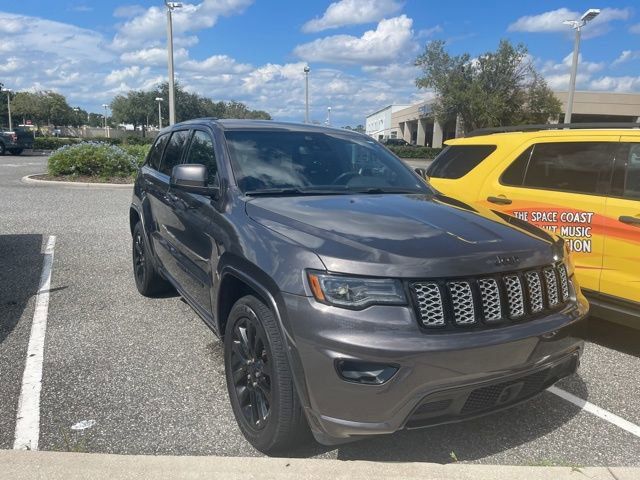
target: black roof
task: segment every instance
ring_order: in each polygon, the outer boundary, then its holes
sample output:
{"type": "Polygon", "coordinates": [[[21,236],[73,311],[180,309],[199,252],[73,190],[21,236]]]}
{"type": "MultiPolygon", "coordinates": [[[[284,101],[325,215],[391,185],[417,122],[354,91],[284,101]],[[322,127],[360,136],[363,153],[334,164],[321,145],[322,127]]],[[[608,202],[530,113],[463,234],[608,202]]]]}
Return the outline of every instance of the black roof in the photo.
{"type": "Polygon", "coordinates": [[[184,125],[195,124],[212,123],[216,124],[225,130],[258,130],[262,129],[267,130],[306,131],[313,131],[320,132],[325,131],[359,134],[349,130],[314,124],[310,124],[291,122],[284,122],[269,120],[241,119],[221,119],[207,117],[189,120],[175,124],[173,127],[184,125]]]}

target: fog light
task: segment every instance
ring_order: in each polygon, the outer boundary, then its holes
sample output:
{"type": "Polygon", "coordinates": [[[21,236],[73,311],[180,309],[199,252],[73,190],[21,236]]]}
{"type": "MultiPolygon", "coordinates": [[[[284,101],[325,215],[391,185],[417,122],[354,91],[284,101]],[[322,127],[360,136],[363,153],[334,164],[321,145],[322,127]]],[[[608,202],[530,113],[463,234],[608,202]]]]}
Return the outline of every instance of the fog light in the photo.
{"type": "Polygon", "coordinates": [[[343,379],[350,382],[373,385],[379,385],[383,384],[393,377],[394,374],[398,371],[398,367],[383,364],[353,360],[339,360],[336,365],[338,373],[343,379]]]}

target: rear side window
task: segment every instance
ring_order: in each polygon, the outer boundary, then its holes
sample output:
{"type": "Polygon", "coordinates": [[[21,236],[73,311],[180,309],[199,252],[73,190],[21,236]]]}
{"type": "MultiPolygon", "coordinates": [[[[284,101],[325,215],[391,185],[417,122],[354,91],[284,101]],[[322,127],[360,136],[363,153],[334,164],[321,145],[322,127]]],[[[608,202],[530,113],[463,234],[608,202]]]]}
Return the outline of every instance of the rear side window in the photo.
{"type": "Polygon", "coordinates": [[[147,165],[155,170],[159,170],[163,152],[165,148],[167,142],[169,138],[169,134],[163,134],[157,138],[151,150],[147,161],[147,165]]]}
{"type": "Polygon", "coordinates": [[[170,176],[172,172],[173,167],[179,164],[181,160],[183,151],[188,138],[189,130],[184,130],[173,132],[165,150],[160,170],[163,173],[170,176]]]}
{"type": "Polygon", "coordinates": [[[453,145],[445,148],[434,160],[427,172],[428,177],[438,178],[455,179],[460,178],[468,173],[495,151],[496,145],[453,145]]]}
{"type": "Polygon", "coordinates": [[[607,194],[610,186],[613,165],[614,151],[617,144],[612,142],[568,142],[566,143],[545,143],[535,145],[525,173],[523,185],[527,187],[539,188],[567,192],[594,194],[607,194]]]}
{"type": "Polygon", "coordinates": [[[217,172],[217,166],[213,142],[211,138],[206,132],[196,130],[192,138],[186,163],[195,164],[201,164],[207,166],[208,180],[208,184],[213,186],[216,182],[217,172]]]}

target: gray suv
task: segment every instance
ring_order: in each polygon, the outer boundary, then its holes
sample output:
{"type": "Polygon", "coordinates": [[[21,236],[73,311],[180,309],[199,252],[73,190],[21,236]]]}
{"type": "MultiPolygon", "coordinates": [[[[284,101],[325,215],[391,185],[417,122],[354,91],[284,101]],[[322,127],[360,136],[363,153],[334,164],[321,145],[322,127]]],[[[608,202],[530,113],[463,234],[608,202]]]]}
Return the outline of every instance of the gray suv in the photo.
{"type": "Polygon", "coordinates": [[[457,421],[489,413],[529,399],[560,379],[576,371],[583,346],[581,329],[589,306],[580,291],[562,239],[500,212],[475,208],[438,193],[394,155],[367,136],[344,130],[267,121],[199,119],[174,125],[159,134],[136,180],[130,214],[135,282],[140,293],[150,297],[173,287],[224,342],[226,380],[233,411],[241,431],[256,449],[275,454],[299,443],[310,430],[317,441],[329,445],[369,436],[457,421]]]}

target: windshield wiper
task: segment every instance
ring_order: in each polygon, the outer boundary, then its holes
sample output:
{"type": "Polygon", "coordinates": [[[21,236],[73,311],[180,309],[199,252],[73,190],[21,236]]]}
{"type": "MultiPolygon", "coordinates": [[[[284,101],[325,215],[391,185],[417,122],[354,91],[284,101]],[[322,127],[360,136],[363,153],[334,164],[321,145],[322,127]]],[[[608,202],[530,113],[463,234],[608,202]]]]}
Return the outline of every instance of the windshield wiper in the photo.
{"type": "Polygon", "coordinates": [[[425,193],[418,190],[407,189],[389,188],[384,188],[377,187],[373,188],[353,189],[348,190],[353,193],[378,194],[387,194],[385,193],[394,194],[414,194],[425,193]]]}
{"type": "Polygon", "coordinates": [[[321,189],[312,189],[291,187],[289,188],[274,188],[254,190],[245,192],[245,195],[250,196],[260,196],[299,195],[301,196],[306,195],[341,195],[349,193],[343,190],[321,189]]]}

